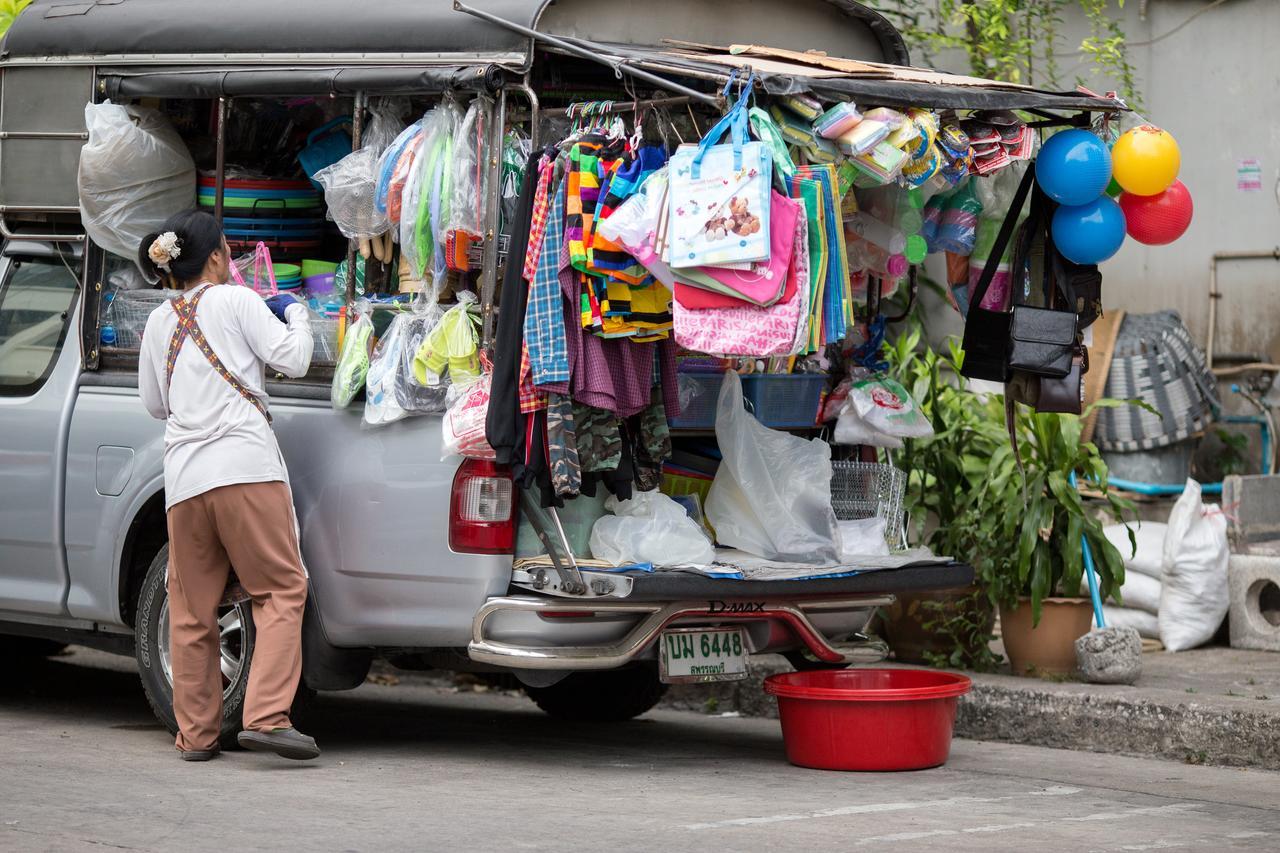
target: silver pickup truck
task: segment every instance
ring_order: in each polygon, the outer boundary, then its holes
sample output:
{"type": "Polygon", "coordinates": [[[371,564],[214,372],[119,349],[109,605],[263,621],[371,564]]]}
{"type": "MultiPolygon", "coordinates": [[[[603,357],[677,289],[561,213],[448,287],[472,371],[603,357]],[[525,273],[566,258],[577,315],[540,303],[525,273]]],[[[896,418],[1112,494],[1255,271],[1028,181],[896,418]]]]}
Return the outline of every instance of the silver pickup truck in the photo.
{"type": "MultiPolygon", "coordinates": [[[[79,218],[75,166],[84,137],[83,104],[101,98],[204,98],[220,117],[230,98],[286,94],[354,97],[357,119],[370,94],[485,88],[505,107],[508,90],[538,108],[526,74],[535,56],[529,40],[433,3],[377,3],[354,29],[341,2],[231,3],[237,9],[164,0],[139,17],[131,4],[100,4],[81,14],[38,0],[11,29],[0,56],[0,451],[0,662],[75,642],[136,656],[144,689],[160,720],[173,730],[165,582],[167,552],[162,470],[163,428],[137,400],[135,363],[102,345],[101,307],[114,261],[85,238],[79,218]],[[173,45],[165,15],[180,17],[193,44],[173,45]],[[397,20],[415,25],[412,47],[396,44],[397,20]],[[347,53],[325,52],[340,31],[347,53]],[[220,55],[223,43],[238,45],[240,55],[220,55]],[[221,31],[243,18],[237,33],[221,31]]],[[[861,651],[846,644],[895,592],[963,586],[972,580],[969,567],[937,564],[817,580],[760,582],[667,573],[619,575],[580,571],[564,557],[557,566],[514,562],[522,509],[506,472],[486,462],[440,461],[440,417],[416,417],[378,429],[362,428],[359,406],[335,412],[323,370],[309,380],[268,383],[275,428],[288,463],[311,587],[304,627],[304,682],[310,690],[342,690],[362,684],[375,657],[403,667],[514,674],[540,706],[554,715],[582,719],[623,720],[652,708],[669,680],[734,677],[749,653],[786,652],[798,666],[847,666],[861,651]]],[[[856,5],[806,0],[782,41],[894,61],[901,42],[882,19],[856,5]],[[831,15],[848,23],[848,38],[830,32],[831,15]]],[[[253,649],[252,613],[237,605],[220,614],[226,733],[236,731],[253,649]]],[[[638,31],[617,4],[503,2],[496,7],[526,24],[565,31],[588,10],[622,42],[638,31]]],[[[726,23],[705,4],[684,37],[708,40],[726,23]]],[[[486,311],[491,309],[496,258],[485,252],[486,311]]],[[[767,26],[761,12],[752,12],[733,39],[767,26]]],[[[218,121],[219,169],[225,122],[218,121]]]]}

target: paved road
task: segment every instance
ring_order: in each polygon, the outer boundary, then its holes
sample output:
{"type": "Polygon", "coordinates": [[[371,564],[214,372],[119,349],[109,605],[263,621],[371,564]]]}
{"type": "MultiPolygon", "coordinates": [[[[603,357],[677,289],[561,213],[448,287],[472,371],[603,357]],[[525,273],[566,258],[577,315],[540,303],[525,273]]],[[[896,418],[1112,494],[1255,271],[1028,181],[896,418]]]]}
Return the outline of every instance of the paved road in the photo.
{"type": "Polygon", "coordinates": [[[841,774],[794,769],[783,760],[780,734],[775,721],[658,712],[626,725],[568,727],[555,723],[517,696],[457,692],[407,679],[323,697],[311,727],[326,752],[317,762],[295,763],[257,754],[230,753],[207,765],[182,764],[147,709],[129,660],[78,650],[0,686],[0,850],[335,850],[535,850],[646,851],[917,850],[980,851],[1275,850],[1280,829],[1280,775],[976,742],[958,742],[945,768],[909,774],[841,774]]]}

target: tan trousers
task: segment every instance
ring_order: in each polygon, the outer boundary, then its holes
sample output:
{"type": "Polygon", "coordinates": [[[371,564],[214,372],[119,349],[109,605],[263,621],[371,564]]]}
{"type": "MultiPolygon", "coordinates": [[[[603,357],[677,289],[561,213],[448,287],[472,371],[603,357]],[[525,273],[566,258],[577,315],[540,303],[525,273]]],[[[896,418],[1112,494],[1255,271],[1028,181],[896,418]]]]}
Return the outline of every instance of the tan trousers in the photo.
{"type": "Polygon", "coordinates": [[[219,627],[216,612],[232,565],[244,589],[251,595],[255,637],[243,714],[245,730],[263,730],[290,726],[289,711],[301,676],[301,630],[307,586],[296,536],[290,491],[284,482],[235,484],[212,490],[174,505],[168,512],[169,552],[168,590],[174,712],[180,729],[176,744],[179,750],[205,750],[216,744],[221,728],[223,685],[220,666],[219,627]]]}

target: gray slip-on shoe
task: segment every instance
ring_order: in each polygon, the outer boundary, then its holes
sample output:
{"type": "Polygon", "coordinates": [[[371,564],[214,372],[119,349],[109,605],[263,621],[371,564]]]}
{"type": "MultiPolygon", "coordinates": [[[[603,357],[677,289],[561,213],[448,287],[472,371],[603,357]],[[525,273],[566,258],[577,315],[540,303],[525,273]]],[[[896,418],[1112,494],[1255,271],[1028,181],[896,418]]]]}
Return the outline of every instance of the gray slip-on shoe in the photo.
{"type": "Polygon", "coordinates": [[[320,751],[314,739],[291,727],[262,731],[246,730],[239,733],[237,739],[240,746],[248,750],[273,752],[282,757],[297,760],[309,760],[320,756],[320,751]]]}
{"type": "Polygon", "coordinates": [[[181,760],[185,761],[200,762],[208,761],[216,757],[220,754],[221,750],[220,746],[216,745],[212,748],[207,750],[178,750],[181,760]]]}

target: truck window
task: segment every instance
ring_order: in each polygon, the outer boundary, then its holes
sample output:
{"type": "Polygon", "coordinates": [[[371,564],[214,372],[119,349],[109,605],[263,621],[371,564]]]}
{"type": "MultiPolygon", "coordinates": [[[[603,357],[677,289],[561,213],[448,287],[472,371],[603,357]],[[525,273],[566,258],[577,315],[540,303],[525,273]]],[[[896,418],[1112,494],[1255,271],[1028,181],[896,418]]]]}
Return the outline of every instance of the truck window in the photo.
{"type": "Polygon", "coordinates": [[[0,290],[0,396],[23,396],[32,394],[42,386],[51,371],[66,334],[78,284],[76,273],[62,258],[13,257],[8,260],[0,290]]]}

